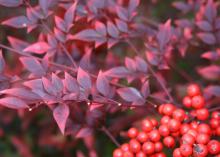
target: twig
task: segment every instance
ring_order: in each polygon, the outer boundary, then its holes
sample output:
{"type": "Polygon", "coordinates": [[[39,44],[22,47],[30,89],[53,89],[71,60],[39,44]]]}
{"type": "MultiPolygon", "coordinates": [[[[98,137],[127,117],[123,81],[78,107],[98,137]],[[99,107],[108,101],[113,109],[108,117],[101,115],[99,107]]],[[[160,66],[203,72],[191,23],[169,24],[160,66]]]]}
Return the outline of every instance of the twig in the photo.
{"type": "Polygon", "coordinates": [[[117,147],[120,147],[120,145],[118,141],[116,139],[111,133],[104,125],[101,130],[108,136],[117,147]]]}

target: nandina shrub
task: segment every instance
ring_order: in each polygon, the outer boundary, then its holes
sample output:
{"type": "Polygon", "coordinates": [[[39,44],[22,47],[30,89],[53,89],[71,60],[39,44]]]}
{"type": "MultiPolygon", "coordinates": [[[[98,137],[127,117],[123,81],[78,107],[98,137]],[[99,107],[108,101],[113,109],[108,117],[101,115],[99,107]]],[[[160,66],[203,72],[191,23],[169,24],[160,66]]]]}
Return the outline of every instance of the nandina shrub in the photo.
{"type": "MultiPolygon", "coordinates": [[[[201,153],[215,155],[219,153],[213,147],[218,148],[219,143],[214,140],[219,140],[219,106],[220,88],[219,84],[220,72],[219,62],[220,58],[220,29],[219,2],[212,0],[179,1],[133,0],[42,0],[35,1],[22,0],[0,0],[0,20],[1,24],[0,53],[0,138],[0,149],[3,156],[14,156],[14,146],[19,154],[24,157],[39,156],[112,156],[114,148],[124,142],[118,135],[127,136],[124,130],[130,127],[133,123],[138,126],[141,119],[150,115],[153,119],[144,121],[141,134],[135,140],[138,129],[130,129],[128,135],[131,139],[131,148],[126,144],[116,151],[120,155],[126,152],[124,156],[131,156],[138,152],[142,156],[155,153],[155,146],[157,156],[173,156],[162,147],[174,148],[172,152],[178,155],[187,154],[197,156],[201,153]],[[178,133],[180,126],[190,125],[194,129],[198,127],[196,122],[203,123],[208,121],[215,132],[198,135],[193,146],[179,141],[175,137],[181,137],[178,133]],[[160,127],[155,129],[159,122],[157,108],[163,116],[160,127]],[[111,141],[102,140],[105,136],[98,134],[104,132],[116,146],[112,145],[111,141]],[[140,148],[140,141],[148,142],[140,148]],[[150,130],[150,141],[146,136],[150,130]],[[194,108],[190,113],[187,108],[194,108]],[[170,125],[165,125],[170,119],[170,125]],[[51,151],[45,148],[55,148],[51,151]],[[163,135],[163,142],[159,141],[163,135]],[[192,83],[186,90],[186,86],[192,83]],[[213,112],[211,118],[209,112],[213,112]],[[178,141],[181,145],[175,145],[178,141]]],[[[182,136],[187,140],[193,140],[188,136],[182,136]]],[[[194,130],[192,134],[198,133],[194,130]]]]}

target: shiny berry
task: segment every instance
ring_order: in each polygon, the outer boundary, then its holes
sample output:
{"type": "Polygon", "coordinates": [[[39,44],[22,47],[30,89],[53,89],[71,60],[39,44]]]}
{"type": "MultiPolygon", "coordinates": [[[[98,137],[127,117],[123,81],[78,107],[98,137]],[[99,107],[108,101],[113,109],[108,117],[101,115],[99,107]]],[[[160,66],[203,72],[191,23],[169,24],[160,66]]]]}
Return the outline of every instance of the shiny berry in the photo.
{"type": "Polygon", "coordinates": [[[123,151],[120,149],[115,149],[113,153],[113,157],[123,157],[123,151]]]}
{"type": "Polygon", "coordinates": [[[211,134],[211,129],[209,125],[204,123],[202,124],[200,124],[197,129],[199,133],[202,133],[211,134]]]}
{"type": "Polygon", "coordinates": [[[175,140],[172,136],[168,136],[163,139],[163,143],[166,147],[171,148],[175,146],[175,140]]]}
{"type": "Polygon", "coordinates": [[[176,148],[173,152],[173,157],[183,157],[181,153],[180,148],[176,148]]]}
{"type": "Polygon", "coordinates": [[[196,112],[196,116],[198,120],[207,120],[209,117],[209,112],[207,108],[200,108],[202,109],[197,109],[196,112]]]}
{"type": "Polygon", "coordinates": [[[202,133],[198,134],[196,138],[196,142],[199,144],[207,144],[209,142],[210,138],[211,137],[207,134],[202,133]]]}
{"type": "Polygon", "coordinates": [[[151,121],[147,119],[146,119],[142,121],[142,130],[146,132],[151,132],[149,131],[153,130],[154,127],[151,121]]]}
{"type": "Polygon", "coordinates": [[[139,151],[141,152],[136,153],[136,157],[147,157],[143,151],[139,151]]]}
{"type": "Polygon", "coordinates": [[[163,110],[163,114],[169,116],[171,116],[174,110],[175,110],[175,106],[171,104],[164,104],[163,110]]]}
{"type": "Polygon", "coordinates": [[[161,136],[165,136],[164,137],[169,135],[170,133],[168,125],[160,125],[158,129],[161,136]]]}
{"type": "Polygon", "coordinates": [[[158,121],[155,119],[153,118],[149,120],[152,122],[152,123],[155,128],[158,124],[158,121]]]}
{"type": "Polygon", "coordinates": [[[212,118],[220,120],[220,112],[219,111],[216,111],[212,112],[212,116],[211,114],[212,118]]]}
{"type": "Polygon", "coordinates": [[[123,157],[134,157],[133,153],[129,151],[127,151],[123,153],[123,157]]]}
{"type": "Polygon", "coordinates": [[[130,150],[131,152],[136,153],[140,151],[141,149],[141,145],[137,140],[133,139],[131,140],[130,140],[129,144],[130,150]]]}
{"type": "Polygon", "coordinates": [[[212,140],[208,143],[207,147],[210,154],[215,154],[213,155],[220,153],[220,142],[216,140],[212,140]]]}
{"type": "Polygon", "coordinates": [[[181,125],[181,123],[177,120],[175,119],[171,119],[169,122],[168,126],[170,131],[172,132],[176,132],[180,129],[181,125]]]}
{"type": "Polygon", "coordinates": [[[212,118],[209,122],[209,123],[211,127],[211,128],[216,129],[219,125],[220,127],[220,121],[218,119],[212,118]]]}
{"type": "Polygon", "coordinates": [[[182,124],[180,128],[180,132],[182,135],[186,133],[187,133],[188,130],[190,130],[190,125],[186,123],[184,124],[182,124]]]}
{"type": "Polygon", "coordinates": [[[185,111],[181,109],[176,109],[173,113],[172,115],[174,119],[175,119],[181,122],[182,121],[184,120],[186,115],[185,116],[185,111]]]}
{"type": "Polygon", "coordinates": [[[188,144],[184,144],[180,146],[180,151],[182,156],[187,157],[191,156],[193,152],[193,149],[191,145],[188,144]]]}
{"type": "Polygon", "coordinates": [[[149,138],[152,142],[156,142],[160,140],[160,134],[158,130],[152,130],[149,134],[149,138]]]}
{"type": "Polygon", "coordinates": [[[130,151],[130,145],[127,143],[125,143],[121,145],[121,150],[125,152],[126,151],[130,151]]]}
{"type": "Polygon", "coordinates": [[[146,142],[149,138],[147,133],[143,132],[139,132],[138,137],[137,135],[137,140],[142,143],[146,142]]]}
{"type": "Polygon", "coordinates": [[[135,128],[131,128],[129,129],[127,134],[129,138],[136,138],[136,137],[138,134],[138,130],[135,128]]]}
{"type": "Polygon", "coordinates": [[[155,147],[154,143],[150,142],[145,142],[142,146],[142,150],[145,154],[149,155],[154,153],[155,151],[155,147]]]}
{"type": "Polygon", "coordinates": [[[200,95],[198,95],[193,97],[192,98],[192,107],[196,109],[199,109],[204,107],[205,103],[204,97],[200,95]]]}
{"type": "Polygon", "coordinates": [[[192,101],[190,97],[188,96],[186,96],[184,97],[182,102],[185,107],[190,108],[192,105],[192,101]]]}
{"type": "Polygon", "coordinates": [[[198,95],[201,93],[199,85],[195,84],[192,84],[188,86],[187,89],[187,95],[189,95],[191,97],[198,95]]]}
{"type": "Polygon", "coordinates": [[[155,144],[155,152],[157,152],[157,153],[162,151],[163,149],[163,144],[160,142],[155,142],[154,146],[155,144]]]}
{"type": "Polygon", "coordinates": [[[184,144],[193,145],[195,142],[195,137],[188,133],[186,135],[185,133],[182,137],[182,143],[184,144]]]}
{"type": "Polygon", "coordinates": [[[208,154],[208,150],[206,145],[200,144],[198,144],[194,146],[193,151],[193,156],[196,157],[206,157],[208,154]]]}
{"type": "Polygon", "coordinates": [[[168,124],[171,119],[169,116],[163,116],[160,121],[161,124],[168,124]]]}
{"type": "Polygon", "coordinates": [[[166,155],[162,152],[158,153],[157,153],[152,157],[166,157],[166,155]]]}

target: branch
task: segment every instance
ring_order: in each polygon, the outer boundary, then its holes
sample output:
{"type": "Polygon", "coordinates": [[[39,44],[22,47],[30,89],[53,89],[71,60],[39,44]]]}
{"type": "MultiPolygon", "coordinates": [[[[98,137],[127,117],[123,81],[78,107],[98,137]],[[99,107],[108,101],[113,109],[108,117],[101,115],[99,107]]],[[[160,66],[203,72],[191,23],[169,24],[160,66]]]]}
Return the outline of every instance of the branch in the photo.
{"type": "Polygon", "coordinates": [[[101,130],[106,134],[117,147],[120,147],[120,145],[118,141],[116,139],[111,133],[104,125],[101,130]]]}

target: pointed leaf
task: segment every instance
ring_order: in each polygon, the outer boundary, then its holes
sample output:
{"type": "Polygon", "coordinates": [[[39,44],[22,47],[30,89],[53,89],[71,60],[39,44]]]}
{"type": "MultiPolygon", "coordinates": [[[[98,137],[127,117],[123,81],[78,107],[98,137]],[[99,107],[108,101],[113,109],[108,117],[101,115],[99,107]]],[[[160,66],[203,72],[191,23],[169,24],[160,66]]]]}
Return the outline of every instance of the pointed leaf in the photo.
{"type": "Polygon", "coordinates": [[[211,80],[215,80],[220,78],[220,66],[215,65],[211,65],[203,68],[199,68],[198,71],[198,73],[204,77],[205,78],[211,80]]]}
{"type": "Polygon", "coordinates": [[[56,74],[52,73],[52,84],[54,87],[54,89],[55,87],[57,91],[60,92],[63,90],[63,85],[62,81],[56,74]]]}
{"type": "Polygon", "coordinates": [[[42,54],[46,52],[47,52],[50,47],[49,46],[46,42],[40,42],[42,41],[35,43],[27,47],[22,51],[27,52],[32,52],[38,54],[42,54]]]}
{"type": "Polygon", "coordinates": [[[206,31],[212,31],[212,26],[209,22],[205,21],[199,21],[197,22],[196,23],[196,24],[201,30],[206,31]]]}
{"type": "Polygon", "coordinates": [[[212,45],[216,43],[216,39],[214,35],[211,33],[198,33],[197,35],[203,42],[207,44],[212,45]]]}
{"type": "Polygon", "coordinates": [[[3,57],[2,50],[0,48],[0,72],[1,74],[4,70],[5,66],[5,61],[3,57]]]}
{"type": "Polygon", "coordinates": [[[105,96],[108,96],[110,91],[110,88],[109,81],[104,74],[100,71],[98,75],[96,83],[96,87],[99,92],[105,96]]]}
{"type": "Polygon", "coordinates": [[[118,78],[122,78],[126,77],[131,74],[128,70],[129,69],[127,69],[123,66],[118,66],[120,67],[115,67],[105,72],[106,76],[114,77],[118,78]]]}
{"type": "Polygon", "coordinates": [[[75,1],[72,5],[71,7],[70,5],[70,9],[69,7],[64,16],[64,19],[68,27],[68,30],[71,28],[75,15],[77,3],[77,1],[75,1]]]}
{"type": "Polygon", "coordinates": [[[86,41],[95,41],[96,37],[97,38],[103,37],[101,35],[94,30],[92,29],[87,29],[85,30],[84,30],[72,36],[71,39],[79,40],[86,41]]]}
{"type": "Polygon", "coordinates": [[[71,75],[66,72],[65,73],[65,80],[64,81],[65,87],[68,91],[76,93],[79,93],[79,87],[76,79],[71,76],[71,75]]]}
{"type": "Polygon", "coordinates": [[[141,90],[141,94],[145,97],[143,98],[147,98],[148,97],[150,93],[149,82],[147,81],[142,85],[141,90]]]}
{"type": "Polygon", "coordinates": [[[142,97],[139,91],[136,89],[132,87],[127,87],[125,88],[121,88],[117,90],[117,92],[125,101],[132,102],[136,101],[140,99],[142,99],[142,97]]]}
{"type": "Polygon", "coordinates": [[[207,4],[205,8],[204,13],[205,17],[210,21],[208,22],[213,22],[217,15],[217,9],[215,3],[214,4],[213,0],[208,0],[207,4]]]}
{"type": "Polygon", "coordinates": [[[107,35],[107,32],[106,27],[102,22],[96,21],[95,24],[96,31],[102,35],[105,36],[107,35]]]}
{"type": "Polygon", "coordinates": [[[70,111],[69,112],[69,107],[65,104],[59,104],[53,111],[53,116],[62,133],[63,135],[65,132],[66,124],[70,111]]]}
{"type": "Polygon", "coordinates": [[[107,24],[107,30],[109,35],[115,38],[118,38],[119,36],[119,32],[117,28],[112,22],[108,21],[107,24]]]}
{"type": "Polygon", "coordinates": [[[89,74],[79,67],[77,77],[77,82],[79,83],[82,88],[87,89],[91,89],[92,88],[92,84],[91,79],[89,75],[89,74]]]}
{"type": "Polygon", "coordinates": [[[138,57],[135,57],[136,62],[136,66],[138,71],[146,73],[148,70],[148,66],[145,60],[137,56],[138,57]]]}
{"type": "Polygon", "coordinates": [[[28,107],[26,103],[27,102],[25,102],[22,100],[15,97],[4,97],[6,98],[1,98],[0,101],[0,105],[2,105],[9,108],[16,109],[24,109],[28,107]]]}
{"type": "Polygon", "coordinates": [[[10,44],[13,48],[22,52],[25,48],[29,46],[29,43],[26,42],[22,40],[15,38],[11,36],[8,36],[8,40],[10,44]]]}
{"type": "Polygon", "coordinates": [[[2,5],[8,7],[16,7],[20,6],[23,2],[23,0],[0,0],[0,5],[2,5]]]}
{"type": "Polygon", "coordinates": [[[28,21],[27,17],[23,16],[16,16],[18,17],[14,17],[4,21],[1,23],[4,25],[10,26],[16,28],[23,28],[27,27],[28,23],[29,25],[29,19],[28,21]]]}
{"type": "Polygon", "coordinates": [[[57,94],[57,90],[54,86],[51,81],[44,77],[43,76],[42,81],[45,91],[48,91],[46,92],[52,95],[57,96],[58,92],[57,94]]]}

